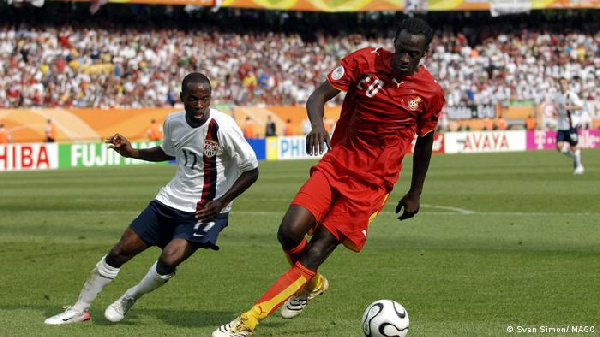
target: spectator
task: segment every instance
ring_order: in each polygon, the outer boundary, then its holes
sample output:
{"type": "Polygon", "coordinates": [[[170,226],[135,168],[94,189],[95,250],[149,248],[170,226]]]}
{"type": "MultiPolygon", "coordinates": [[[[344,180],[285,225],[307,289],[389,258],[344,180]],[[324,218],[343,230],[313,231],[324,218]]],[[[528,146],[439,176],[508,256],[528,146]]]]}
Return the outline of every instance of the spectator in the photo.
{"type": "Polygon", "coordinates": [[[250,117],[248,115],[245,120],[244,131],[244,136],[246,139],[250,139],[255,138],[255,136],[253,128],[253,123],[250,117]]]}
{"type": "Polygon", "coordinates": [[[485,117],[483,120],[483,130],[490,131],[494,129],[493,120],[489,117],[485,117]]]}
{"type": "Polygon", "coordinates": [[[526,120],[526,129],[529,130],[535,130],[535,127],[536,125],[534,116],[531,114],[530,113],[528,117],[526,120]]]}
{"type": "Polygon", "coordinates": [[[287,136],[292,136],[295,134],[294,130],[294,126],[292,122],[291,118],[288,118],[285,125],[284,130],[284,135],[287,136]]]}
{"type": "Polygon", "coordinates": [[[46,142],[50,143],[54,143],[56,139],[56,128],[54,124],[51,119],[48,119],[45,131],[46,137],[46,142]]]}
{"type": "Polygon", "coordinates": [[[11,136],[10,132],[6,129],[4,124],[2,123],[0,123],[0,144],[4,145],[10,143],[11,141],[11,136]]]}
{"type": "Polygon", "coordinates": [[[152,141],[158,141],[162,140],[163,136],[162,126],[158,124],[157,124],[155,119],[152,119],[148,128],[146,132],[148,139],[152,141]]]}
{"type": "Polygon", "coordinates": [[[276,136],[276,125],[274,121],[272,119],[270,115],[267,118],[267,120],[265,128],[265,136],[267,137],[272,136],[276,136]]]}
{"type": "Polygon", "coordinates": [[[502,114],[499,114],[496,120],[497,131],[498,130],[506,130],[507,128],[507,124],[506,120],[502,117],[502,114]]]}

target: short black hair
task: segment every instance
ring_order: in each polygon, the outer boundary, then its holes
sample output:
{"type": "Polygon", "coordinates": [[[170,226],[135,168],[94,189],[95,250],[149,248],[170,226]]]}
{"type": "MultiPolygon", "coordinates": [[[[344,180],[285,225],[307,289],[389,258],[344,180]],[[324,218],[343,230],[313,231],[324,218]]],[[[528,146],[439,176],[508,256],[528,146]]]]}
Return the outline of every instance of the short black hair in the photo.
{"type": "Polygon", "coordinates": [[[185,92],[186,88],[189,83],[206,83],[210,86],[210,81],[208,77],[201,73],[197,72],[193,72],[185,76],[182,82],[182,92],[185,92]]]}
{"type": "Polygon", "coordinates": [[[428,49],[433,37],[433,30],[431,26],[425,21],[421,19],[417,18],[408,18],[401,21],[398,25],[396,31],[395,38],[397,39],[400,34],[402,30],[406,30],[409,34],[414,35],[424,35],[426,38],[426,49],[428,49]]]}

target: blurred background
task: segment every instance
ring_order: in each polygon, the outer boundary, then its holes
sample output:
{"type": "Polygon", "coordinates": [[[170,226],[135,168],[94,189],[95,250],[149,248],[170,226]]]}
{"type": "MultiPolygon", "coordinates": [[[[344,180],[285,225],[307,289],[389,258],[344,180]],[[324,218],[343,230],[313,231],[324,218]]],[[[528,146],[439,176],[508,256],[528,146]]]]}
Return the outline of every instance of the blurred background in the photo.
{"type": "MultiPolygon", "coordinates": [[[[334,1],[304,0],[167,0],[85,1],[1,0],[0,5],[0,122],[4,125],[5,141],[14,143],[47,141],[49,131],[57,142],[96,141],[116,131],[138,140],[155,140],[150,127],[159,128],[167,113],[183,109],[178,100],[182,78],[191,71],[201,71],[211,78],[213,89],[213,106],[233,116],[250,139],[260,139],[266,135],[287,136],[302,135],[310,131],[304,108],[305,101],[313,90],[347,53],[366,46],[381,46],[392,50],[395,24],[405,16],[421,16],[434,27],[435,33],[430,52],[424,62],[445,90],[446,103],[439,132],[494,130],[554,130],[556,107],[554,96],[558,91],[558,78],[567,77],[572,88],[586,104],[579,123],[584,131],[600,128],[600,0],[344,0],[334,1]]],[[[333,132],[343,98],[343,92],[330,102],[326,114],[326,127],[333,132]]],[[[596,133],[588,133],[594,146],[596,133]]],[[[551,137],[537,133],[537,138],[551,137]]]]}

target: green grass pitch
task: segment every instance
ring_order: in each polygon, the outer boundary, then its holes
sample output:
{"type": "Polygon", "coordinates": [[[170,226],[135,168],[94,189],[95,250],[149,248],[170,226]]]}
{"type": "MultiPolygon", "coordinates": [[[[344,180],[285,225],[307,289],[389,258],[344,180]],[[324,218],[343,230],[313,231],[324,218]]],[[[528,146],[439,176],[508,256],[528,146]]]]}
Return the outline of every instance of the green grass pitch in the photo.
{"type": "MultiPolygon", "coordinates": [[[[278,311],[259,326],[255,336],[361,336],[360,318],[366,306],[376,299],[396,299],[408,309],[411,323],[408,336],[507,336],[507,326],[538,327],[595,326],[595,333],[600,333],[600,150],[583,150],[586,173],[582,176],[573,176],[568,157],[551,151],[496,154],[434,155],[426,182],[421,211],[413,220],[398,222],[393,213],[396,201],[409,187],[412,157],[405,158],[405,170],[386,207],[370,227],[369,239],[360,255],[339,247],[320,269],[330,280],[330,291],[311,302],[306,312],[294,320],[281,320],[278,311]]],[[[65,326],[45,326],[42,320],[74,302],[92,266],[109,250],[132,219],[141,211],[173,174],[176,166],[124,167],[43,172],[0,172],[0,336],[209,336],[214,329],[244,311],[289,267],[276,240],[276,230],[290,201],[307,176],[309,167],[316,161],[289,161],[285,162],[260,162],[260,180],[235,202],[229,226],[219,237],[220,251],[201,251],[185,262],[167,285],[141,299],[121,324],[111,324],[102,317],[104,309],[143,276],[160,252],[153,247],[123,267],[120,274],[93,303],[90,322],[65,326]]]]}

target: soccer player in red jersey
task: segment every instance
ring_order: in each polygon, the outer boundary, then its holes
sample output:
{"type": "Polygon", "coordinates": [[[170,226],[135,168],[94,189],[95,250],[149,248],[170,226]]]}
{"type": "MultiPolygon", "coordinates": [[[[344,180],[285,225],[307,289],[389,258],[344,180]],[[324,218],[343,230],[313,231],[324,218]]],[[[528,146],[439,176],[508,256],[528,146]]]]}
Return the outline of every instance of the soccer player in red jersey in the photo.
{"type": "Polygon", "coordinates": [[[322,154],[329,147],[322,160],[311,169],[311,176],[297,194],[284,217],[278,231],[278,238],[292,267],[247,311],[231,322],[218,328],[211,336],[250,336],[259,322],[285,302],[282,311],[283,318],[294,318],[305,308],[308,301],[327,290],[328,281],[316,271],[340,243],[359,253],[367,238],[368,224],[383,207],[397,179],[403,158],[416,134],[412,182],[408,193],[401,198],[396,208],[398,214],[404,207],[400,220],[413,217],[419,210],[421,193],[431,157],[433,136],[444,101],[443,91],[428,71],[418,64],[428,51],[433,33],[431,27],[424,20],[409,18],[400,23],[395,36],[395,54],[380,48],[363,48],[342,58],[341,65],[329,73],[326,81],[313,92],[307,102],[307,112],[313,128],[307,136],[307,153],[322,154]],[[323,124],[324,104],[341,92],[347,92],[340,117],[331,140],[323,124]],[[312,235],[310,242],[305,239],[307,234],[312,235]]]}

